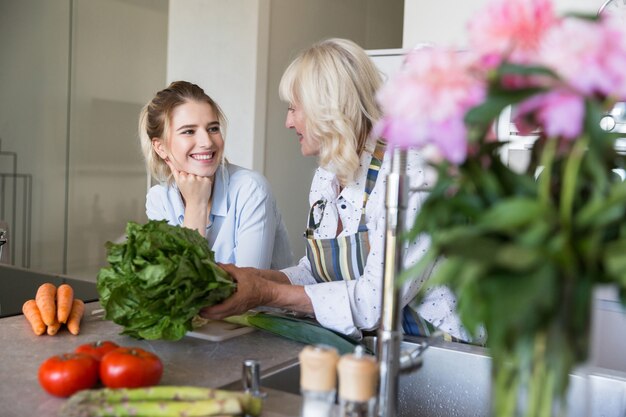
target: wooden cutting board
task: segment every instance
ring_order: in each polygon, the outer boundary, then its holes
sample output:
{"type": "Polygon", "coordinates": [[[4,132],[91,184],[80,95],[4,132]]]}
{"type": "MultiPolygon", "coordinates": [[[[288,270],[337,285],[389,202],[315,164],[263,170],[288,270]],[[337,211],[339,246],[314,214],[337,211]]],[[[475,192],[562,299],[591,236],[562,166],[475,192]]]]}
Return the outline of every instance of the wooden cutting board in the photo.
{"type": "Polygon", "coordinates": [[[217,342],[222,341],[245,334],[252,332],[255,330],[254,328],[226,322],[222,321],[209,321],[209,322],[191,332],[187,332],[186,336],[217,342]]]}

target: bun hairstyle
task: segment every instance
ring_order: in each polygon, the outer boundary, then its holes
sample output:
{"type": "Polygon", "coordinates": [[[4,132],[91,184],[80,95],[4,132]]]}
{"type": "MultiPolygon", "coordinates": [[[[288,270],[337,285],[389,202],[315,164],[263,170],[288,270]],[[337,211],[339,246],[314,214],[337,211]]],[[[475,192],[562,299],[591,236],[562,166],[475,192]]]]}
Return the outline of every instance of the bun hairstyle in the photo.
{"type": "Polygon", "coordinates": [[[285,71],[279,86],[279,93],[282,100],[300,106],[304,112],[307,132],[310,138],[318,141],[320,145],[319,164],[336,174],[342,185],[346,185],[353,180],[359,166],[361,154],[374,125],[381,118],[381,111],[376,100],[376,93],[382,85],[381,74],[364,50],[354,42],[343,39],[334,38],[322,41],[301,52],[285,71]]]}
{"type": "Polygon", "coordinates": [[[211,107],[219,122],[224,136],[226,127],[226,119],[219,105],[197,85],[186,81],[174,81],[166,88],[156,93],[153,99],[144,106],[140,113],[139,122],[139,134],[142,151],[145,159],[147,169],[151,176],[161,182],[172,182],[172,177],[170,168],[154,149],[152,144],[153,140],[162,141],[164,146],[168,145],[171,116],[176,107],[191,101],[208,103],[211,107]]]}

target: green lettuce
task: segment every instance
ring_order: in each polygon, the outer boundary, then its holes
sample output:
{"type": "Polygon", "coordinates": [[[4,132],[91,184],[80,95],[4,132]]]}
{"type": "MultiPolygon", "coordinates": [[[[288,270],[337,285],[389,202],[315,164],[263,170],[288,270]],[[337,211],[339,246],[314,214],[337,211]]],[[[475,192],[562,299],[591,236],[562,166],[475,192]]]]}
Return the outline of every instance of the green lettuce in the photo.
{"type": "Polygon", "coordinates": [[[194,230],[168,225],[166,221],[150,221],[144,225],[129,221],[126,230],[126,241],[118,244],[106,242],[108,267],[103,268],[98,272],[97,285],[101,304],[105,311],[105,318],[123,326],[123,334],[140,339],[156,339],[179,340],[192,328],[192,320],[202,307],[219,303],[234,292],[236,285],[227,273],[217,266],[207,241],[194,230]]]}

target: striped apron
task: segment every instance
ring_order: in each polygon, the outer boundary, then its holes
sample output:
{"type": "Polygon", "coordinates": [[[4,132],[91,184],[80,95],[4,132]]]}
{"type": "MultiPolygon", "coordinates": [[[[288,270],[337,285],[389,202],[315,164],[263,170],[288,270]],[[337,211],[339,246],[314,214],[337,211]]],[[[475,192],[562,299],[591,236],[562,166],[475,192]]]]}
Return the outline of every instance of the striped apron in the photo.
{"type": "Polygon", "coordinates": [[[372,156],[367,175],[360,220],[357,233],[350,235],[327,239],[314,239],[314,231],[319,227],[323,217],[326,200],[317,200],[310,209],[308,226],[305,232],[306,244],[306,254],[311,266],[313,276],[317,282],[325,282],[357,279],[362,276],[369,251],[369,245],[368,230],[366,224],[366,203],[375,185],[385,152],[386,143],[378,140],[372,156]],[[314,209],[319,206],[323,212],[319,222],[314,221],[314,209]]]}
{"type": "MultiPolygon", "coordinates": [[[[346,280],[352,280],[360,278],[363,274],[370,247],[366,222],[366,204],[376,182],[385,153],[386,143],[379,140],[373,153],[367,175],[360,220],[357,233],[351,235],[325,239],[314,239],[314,231],[320,226],[324,213],[326,201],[321,199],[315,202],[310,210],[308,224],[305,234],[306,242],[306,256],[310,263],[313,275],[317,283],[346,280]],[[322,211],[322,216],[317,224],[314,219],[314,209],[319,206],[322,211]]],[[[420,316],[409,304],[402,310],[402,327],[405,334],[417,336],[430,336],[438,329],[420,316]]],[[[444,333],[442,338],[449,341],[459,341],[451,335],[444,333]]]]}

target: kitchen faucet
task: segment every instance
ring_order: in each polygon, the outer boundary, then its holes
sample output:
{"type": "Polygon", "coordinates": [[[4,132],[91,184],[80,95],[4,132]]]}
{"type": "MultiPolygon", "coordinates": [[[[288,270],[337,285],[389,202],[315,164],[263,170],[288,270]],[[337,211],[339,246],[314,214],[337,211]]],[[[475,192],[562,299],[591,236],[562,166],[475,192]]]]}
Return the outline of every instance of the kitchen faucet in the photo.
{"type": "MultiPolygon", "coordinates": [[[[398,390],[399,372],[406,370],[414,370],[421,367],[422,359],[421,355],[428,346],[427,341],[411,352],[401,352],[402,332],[399,319],[402,307],[400,301],[400,289],[396,282],[396,278],[403,266],[403,253],[404,243],[400,237],[405,230],[406,212],[409,191],[409,182],[406,174],[407,156],[407,150],[395,148],[393,153],[391,171],[387,178],[386,201],[386,219],[381,322],[379,327],[376,350],[379,364],[380,379],[378,401],[378,417],[396,417],[398,405],[398,390]]],[[[440,336],[441,332],[435,332],[430,338],[436,338],[440,336]]],[[[414,191],[424,191],[420,189],[414,191]]]]}
{"type": "Polygon", "coordinates": [[[404,229],[404,217],[408,195],[408,179],[406,175],[406,151],[395,147],[391,161],[392,167],[387,179],[386,200],[386,220],[381,322],[378,330],[377,349],[380,377],[378,404],[378,417],[395,417],[397,413],[397,400],[399,369],[400,346],[402,338],[399,318],[400,316],[399,289],[395,282],[397,273],[402,267],[402,243],[400,237],[404,229]]]}

